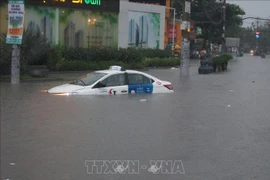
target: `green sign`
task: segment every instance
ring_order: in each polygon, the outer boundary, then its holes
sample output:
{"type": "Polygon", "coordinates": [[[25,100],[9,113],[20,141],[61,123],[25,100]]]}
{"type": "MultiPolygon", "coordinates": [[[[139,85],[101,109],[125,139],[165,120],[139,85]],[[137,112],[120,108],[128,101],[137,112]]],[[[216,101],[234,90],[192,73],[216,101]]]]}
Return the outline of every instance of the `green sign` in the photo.
{"type": "Polygon", "coordinates": [[[196,35],[201,35],[202,33],[202,29],[199,27],[197,27],[196,30],[196,35]]]}
{"type": "Polygon", "coordinates": [[[121,0],[25,0],[26,2],[26,4],[37,6],[49,6],[61,8],[63,7],[68,8],[84,9],[91,10],[99,11],[104,12],[119,12],[120,3],[119,1],[121,0]]]}
{"type": "MultiPolygon", "coordinates": [[[[101,4],[101,0],[72,0],[72,3],[75,4],[83,4],[84,1],[84,4],[89,5],[96,5],[100,6],[101,4]]],[[[53,1],[60,2],[64,2],[65,4],[66,0],[55,0],[53,1]]]]}
{"type": "Polygon", "coordinates": [[[88,5],[96,5],[100,6],[101,4],[101,0],[84,0],[84,3],[88,5]]]}

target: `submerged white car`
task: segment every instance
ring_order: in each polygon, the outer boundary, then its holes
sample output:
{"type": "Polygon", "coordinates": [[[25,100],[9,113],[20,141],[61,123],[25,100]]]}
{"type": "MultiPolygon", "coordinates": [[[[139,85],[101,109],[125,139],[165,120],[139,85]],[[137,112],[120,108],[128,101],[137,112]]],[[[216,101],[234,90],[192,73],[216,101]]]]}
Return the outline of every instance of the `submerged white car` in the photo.
{"type": "Polygon", "coordinates": [[[170,93],[174,92],[172,84],[170,82],[161,80],[148,74],[141,72],[133,70],[126,70],[119,66],[112,66],[107,70],[101,70],[90,73],[70,83],[54,87],[48,90],[48,93],[52,94],[63,95],[109,95],[128,94],[145,93],[149,94],[154,93],[170,93]]]}

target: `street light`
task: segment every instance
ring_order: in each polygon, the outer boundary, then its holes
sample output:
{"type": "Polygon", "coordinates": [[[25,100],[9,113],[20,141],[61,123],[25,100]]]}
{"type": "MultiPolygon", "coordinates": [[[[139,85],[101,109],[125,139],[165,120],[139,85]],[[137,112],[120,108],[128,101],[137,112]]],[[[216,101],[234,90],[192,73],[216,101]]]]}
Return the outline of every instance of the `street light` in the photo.
{"type": "Polygon", "coordinates": [[[174,47],[175,39],[175,14],[176,16],[175,12],[175,8],[167,7],[165,8],[172,10],[173,10],[173,31],[172,44],[174,47]]]}

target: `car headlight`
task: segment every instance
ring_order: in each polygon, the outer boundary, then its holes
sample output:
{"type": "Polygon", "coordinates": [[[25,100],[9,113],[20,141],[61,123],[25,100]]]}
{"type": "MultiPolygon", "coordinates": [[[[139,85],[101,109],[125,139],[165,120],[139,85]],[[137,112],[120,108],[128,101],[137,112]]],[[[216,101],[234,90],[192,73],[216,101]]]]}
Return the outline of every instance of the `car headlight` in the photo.
{"type": "Polygon", "coordinates": [[[53,93],[53,95],[58,96],[69,96],[71,94],[69,93],[53,93]]]}
{"type": "Polygon", "coordinates": [[[75,95],[79,94],[76,92],[71,92],[67,93],[55,93],[52,95],[60,96],[64,96],[75,95]]]}

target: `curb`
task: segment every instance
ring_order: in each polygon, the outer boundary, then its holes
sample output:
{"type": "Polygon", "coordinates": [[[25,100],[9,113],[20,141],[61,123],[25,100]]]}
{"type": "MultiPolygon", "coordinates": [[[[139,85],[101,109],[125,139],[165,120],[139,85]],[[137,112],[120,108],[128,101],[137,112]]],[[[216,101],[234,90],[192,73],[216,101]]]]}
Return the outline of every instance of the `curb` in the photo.
{"type": "MultiPolygon", "coordinates": [[[[98,70],[88,70],[86,71],[49,71],[49,74],[70,74],[75,73],[73,74],[78,73],[88,73],[96,71],[100,71],[98,70]]],[[[144,71],[149,71],[150,68],[147,68],[143,69],[126,69],[129,70],[144,71]]]]}
{"type": "Polygon", "coordinates": [[[94,70],[90,70],[86,71],[49,71],[49,74],[69,74],[84,73],[88,73],[96,71],[94,70]]]}
{"type": "MultiPolygon", "coordinates": [[[[19,81],[22,82],[42,82],[46,81],[44,82],[55,81],[64,81],[64,79],[62,78],[33,78],[31,79],[24,79],[19,81]]],[[[9,82],[12,80],[8,79],[0,79],[0,82],[9,82]]]]}

